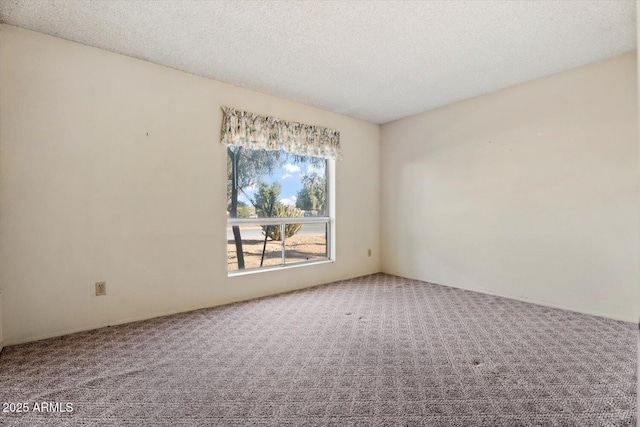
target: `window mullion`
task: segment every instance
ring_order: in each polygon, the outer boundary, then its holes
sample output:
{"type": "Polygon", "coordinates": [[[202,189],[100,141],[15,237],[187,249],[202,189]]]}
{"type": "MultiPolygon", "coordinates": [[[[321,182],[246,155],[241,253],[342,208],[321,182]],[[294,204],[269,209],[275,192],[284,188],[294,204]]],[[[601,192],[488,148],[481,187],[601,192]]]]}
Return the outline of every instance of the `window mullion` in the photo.
{"type": "Polygon", "coordinates": [[[288,217],[276,218],[271,217],[267,218],[253,218],[249,219],[243,218],[227,218],[227,225],[279,225],[285,222],[299,224],[305,224],[328,223],[331,219],[328,217],[288,217]]]}
{"type": "Polygon", "coordinates": [[[282,246],[282,265],[285,265],[285,243],[286,237],[285,230],[286,228],[285,223],[283,223],[279,226],[281,226],[282,246]]]}

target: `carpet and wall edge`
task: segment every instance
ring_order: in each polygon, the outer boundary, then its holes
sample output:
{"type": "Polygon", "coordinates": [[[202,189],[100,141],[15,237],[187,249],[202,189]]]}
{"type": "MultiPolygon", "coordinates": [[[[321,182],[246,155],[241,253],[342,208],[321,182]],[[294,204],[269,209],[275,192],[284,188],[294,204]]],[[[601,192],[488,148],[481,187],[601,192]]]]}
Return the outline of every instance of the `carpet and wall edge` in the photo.
{"type": "Polygon", "coordinates": [[[298,288],[281,292],[267,293],[256,295],[246,298],[222,300],[214,304],[206,304],[199,306],[190,306],[180,307],[173,310],[160,311],[145,315],[130,317],[113,321],[105,322],[98,322],[86,325],[76,328],[65,329],[27,337],[15,340],[11,340],[0,343],[0,352],[5,347],[59,337],[72,334],[94,330],[152,319],[167,316],[223,306],[240,302],[253,300],[270,296],[279,295],[319,286],[323,286],[329,283],[346,280],[382,273],[380,270],[375,272],[360,272],[353,275],[347,275],[343,277],[337,277],[330,282],[302,286],[298,288]]]}
{"type": "Polygon", "coordinates": [[[613,320],[626,322],[640,325],[640,319],[636,318],[628,318],[624,316],[614,316],[600,312],[593,312],[579,309],[579,308],[567,306],[562,304],[557,304],[544,300],[542,300],[504,293],[493,292],[486,290],[482,290],[460,286],[447,285],[438,283],[430,282],[421,278],[410,276],[387,270],[384,270],[379,273],[381,273],[409,279],[422,281],[442,286],[464,290],[478,293],[488,295],[500,297],[538,305],[547,307],[560,309],[573,312],[600,317],[613,320]]]}

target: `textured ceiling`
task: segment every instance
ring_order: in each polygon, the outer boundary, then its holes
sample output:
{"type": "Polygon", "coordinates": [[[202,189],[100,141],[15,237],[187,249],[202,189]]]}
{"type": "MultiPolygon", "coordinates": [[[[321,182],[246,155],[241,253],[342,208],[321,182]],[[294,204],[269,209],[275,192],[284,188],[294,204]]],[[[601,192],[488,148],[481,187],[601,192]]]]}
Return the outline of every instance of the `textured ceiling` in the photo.
{"type": "Polygon", "coordinates": [[[635,0],[444,1],[251,1],[131,0],[119,1],[57,0],[0,0],[0,20],[6,23],[90,45],[376,123],[383,123],[515,84],[634,50],[636,46],[635,0]]]}

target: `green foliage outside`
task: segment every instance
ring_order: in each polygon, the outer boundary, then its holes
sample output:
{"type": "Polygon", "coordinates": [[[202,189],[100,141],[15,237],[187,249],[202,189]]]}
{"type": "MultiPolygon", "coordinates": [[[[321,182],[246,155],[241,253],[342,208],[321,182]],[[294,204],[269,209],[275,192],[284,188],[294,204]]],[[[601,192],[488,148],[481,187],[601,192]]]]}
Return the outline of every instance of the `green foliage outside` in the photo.
{"type": "MultiPolygon", "coordinates": [[[[281,190],[281,186],[279,182],[274,182],[272,185],[262,182],[255,196],[255,205],[258,216],[266,218],[271,217],[302,217],[302,211],[292,206],[284,205],[278,201],[281,190]]],[[[263,231],[267,237],[274,241],[282,241],[281,228],[279,225],[267,225],[262,227],[263,231]]],[[[303,224],[287,224],[285,227],[285,236],[288,238],[294,236],[301,228],[303,224]]]]}
{"type": "MultiPolygon", "coordinates": [[[[251,217],[254,212],[254,207],[250,206],[244,202],[238,200],[237,205],[237,213],[236,217],[239,218],[251,218],[251,217]]],[[[229,212],[231,209],[231,205],[229,204],[227,208],[229,212]]]]}
{"type": "MultiPolygon", "coordinates": [[[[303,216],[302,211],[293,206],[283,205],[281,203],[277,203],[274,213],[278,217],[299,217],[303,216]]],[[[281,225],[273,225],[271,226],[262,226],[263,230],[270,239],[274,241],[282,241],[281,229],[281,225]]],[[[287,239],[295,235],[301,228],[303,224],[285,224],[285,235],[287,239]]]]}
{"type": "Polygon", "coordinates": [[[303,210],[316,212],[316,214],[325,215],[326,199],[326,176],[320,176],[316,173],[311,173],[303,176],[302,179],[303,188],[297,193],[296,207],[303,210]]]}
{"type": "Polygon", "coordinates": [[[281,185],[278,181],[270,185],[262,181],[255,195],[255,199],[254,206],[259,217],[273,217],[275,212],[275,208],[278,203],[278,198],[281,192],[281,185]]]}
{"type": "Polygon", "coordinates": [[[276,169],[282,166],[286,159],[286,154],[280,151],[254,150],[231,146],[227,148],[228,152],[227,165],[228,174],[227,193],[228,198],[227,203],[230,207],[230,216],[234,218],[238,217],[235,209],[241,202],[237,198],[246,188],[258,185],[264,176],[270,174],[276,169]]]}

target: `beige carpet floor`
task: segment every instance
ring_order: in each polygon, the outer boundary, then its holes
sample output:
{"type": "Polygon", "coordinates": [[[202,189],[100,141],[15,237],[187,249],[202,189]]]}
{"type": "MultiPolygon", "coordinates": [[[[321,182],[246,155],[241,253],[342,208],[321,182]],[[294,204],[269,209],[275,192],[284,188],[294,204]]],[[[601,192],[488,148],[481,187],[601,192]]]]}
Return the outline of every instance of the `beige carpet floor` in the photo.
{"type": "Polygon", "coordinates": [[[377,274],[277,296],[92,331],[6,348],[0,356],[0,402],[27,403],[29,413],[0,412],[0,426],[100,425],[131,426],[267,425],[281,426],[636,426],[636,325],[381,274],[377,274]]]}

